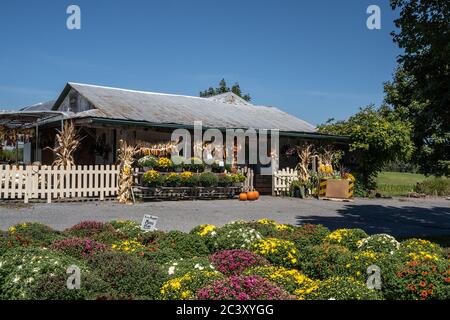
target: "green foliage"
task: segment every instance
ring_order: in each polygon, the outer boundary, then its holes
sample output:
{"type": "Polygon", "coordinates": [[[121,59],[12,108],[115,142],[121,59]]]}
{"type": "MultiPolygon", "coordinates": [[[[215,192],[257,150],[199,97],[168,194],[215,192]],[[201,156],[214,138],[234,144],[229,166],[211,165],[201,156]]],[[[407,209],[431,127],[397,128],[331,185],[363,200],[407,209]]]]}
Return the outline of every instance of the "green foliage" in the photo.
{"type": "Polygon", "coordinates": [[[163,265],[164,270],[167,276],[172,277],[179,277],[185,274],[193,272],[203,271],[207,271],[214,272],[215,270],[214,266],[211,263],[209,257],[205,256],[200,257],[196,257],[190,258],[185,259],[181,258],[170,261],[163,265]]]}
{"type": "Polygon", "coordinates": [[[303,272],[308,276],[315,279],[325,279],[337,274],[339,265],[343,256],[348,255],[350,251],[343,246],[325,243],[320,245],[310,246],[306,246],[300,251],[299,268],[303,272]]]}
{"type": "Polygon", "coordinates": [[[319,283],[319,286],[317,290],[312,291],[308,298],[312,299],[321,300],[377,300],[381,299],[378,293],[374,290],[369,289],[366,285],[367,284],[357,281],[350,277],[333,277],[319,283]]]}
{"type": "Polygon", "coordinates": [[[66,270],[69,266],[76,265],[85,271],[84,265],[79,261],[63,254],[42,248],[15,248],[8,251],[0,257],[0,299],[10,300],[23,299],[30,299],[32,290],[41,279],[51,274],[58,275],[65,275],[67,280],[66,270]]]}
{"type": "Polygon", "coordinates": [[[209,233],[205,236],[203,238],[206,242],[211,252],[213,252],[230,249],[251,249],[252,245],[263,237],[255,230],[244,225],[239,223],[233,223],[224,226],[213,231],[209,233]]]}
{"type": "Polygon", "coordinates": [[[138,165],[141,167],[148,167],[153,168],[157,167],[158,163],[158,159],[156,157],[149,155],[143,157],[138,160],[138,165]]]}
{"type": "Polygon", "coordinates": [[[123,235],[124,238],[132,239],[134,240],[139,238],[142,234],[142,232],[140,224],[134,221],[126,220],[114,220],[109,222],[115,230],[117,232],[122,235],[123,235]]]}
{"type": "Polygon", "coordinates": [[[12,237],[16,239],[34,246],[45,246],[50,245],[53,241],[64,238],[63,237],[60,232],[54,230],[49,227],[39,223],[23,223],[15,225],[9,228],[9,232],[12,237]]]}
{"type": "Polygon", "coordinates": [[[438,175],[450,175],[450,85],[450,70],[448,66],[450,59],[449,35],[450,5],[448,1],[442,0],[391,0],[391,8],[399,12],[399,16],[394,22],[399,31],[393,33],[394,40],[403,51],[398,60],[399,66],[393,81],[385,85],[386,101],[404,121],[413,122],[414,130],[412,136],[417,150],[413,159],[420,165],[422,173],[438,175]]]}
{"type": "Polygon", "coordinates": [[[111,287],[109,283],[103,280],[95,273],[86,270],[86,271],[81,272],[81,285],[79,290],[69,290],[66,283],[68,275],[63,273],[55,274],[57,275],[46,274],[37,280],[35,285],[30,290],[30,299],[35,300],[93,300],[100,299],[111,294],[111,287]]]}
{"type": "Polygon", "coordinates": [[[330,230],[322,225],[302,224],[301,226],[290,229],[283,230],[279,231],[278,237],[284,239],[292,241],[301,252],[305,246],[317,245],[321,244],[324,240],[326,236],[330,233],[330,230]]]}
{"type": "Polygon", "coordinates": [[[209,250],[204,241],[203,238],[195,234],[189,234],[178,231],[171,231],[161,236],[155,241],[154,245],[161,248],[171,249],[175,251],[179,257],[184,258],[191,258],[191,257],[207,255],[209,254],[209,250]]]}
{"type": "Polygon", "coordinates": [[[400,248],[400,244],[394,237],[387,234],[375,234],[361,240],[358,244],[358,249],[361,251],[369,251],[378,253],[389,254],[394,254],[400,248]]]}
{"type": "Polygon", "coordinates": [[[450,178],[442,177],[433,177],[425,180],[417,184],[415,188],[415,192],[433,196],[450,196],[450,178]]]}
{"type": "Polygon", "coordinates": [[[213,187],[218,185],[218,181],[219,181],[218,177],[214,174],[209,172],[205,172],[199,175],[199,182],[202,187],[213,187]]]}
{"type": "Polygon", "coordinates": [[[354,228],[356,229],[338,229],[332,232],[325,237],[324,242],[327,243],[341,245],[351,250],[356,250],[358,247],[361,240],[368,237],[367,233],[361,229],[354,228]]]}
{"type": "Polygon", "coordinates": [[[158,265],[132,255],[121,253],[114,253],[110,252],[96,255],[89,259],[89,264],[92,270],[95,270],[101,279],[110,283],[112,291],[111,296],[115,298],[126,299],[156,299],[159,295],[159,288],[166,279],[166,275],[158,265]]]}
{"type": "Polygon", "coordinates": [[[225,174],[220,174],[218,178],[218,186],[221,187],[230,187],[232,185],[233,181],[233,178],[232,180],[231,175],[225,174]]]}
{"type": "Polygon", "coordinates": [[[207,271],[194,271],[183,275],[177,278],[170,279],[163,284],[160,291],[160,295],[161,299],[170,300],[193,300],[196,298],[196,294],[199,289],[204,287],[210,284],[216,280],[223,279],[224,277],[221,273],[217,272],[207,271]]]}
{"type": "Polygon", "coordinates": [[[199,173],[204,171],[205,169],[205,164],[201,159],[194,157],[187,159],[184,162],[183,167],[185,171],[190,171],[195,173],[199,173]]]}
{"type": "Polygon", "coordinates": [[[349,150],[353,152],[359,157],[354,171],[356,175],[356,180],[361,182],[366,189],[373,188],[374,180],[387,162],[397,159],[408,159],[411,155],[414,149],[411,139],[411,133],[412,127],[410,123],[400,120],[394,115],[381,109],[377,110],[372,105],[361,110],[346,121],[330,121],[318,128],[319,132],[324,133],[349,136],[351,141],[349,150]]]}

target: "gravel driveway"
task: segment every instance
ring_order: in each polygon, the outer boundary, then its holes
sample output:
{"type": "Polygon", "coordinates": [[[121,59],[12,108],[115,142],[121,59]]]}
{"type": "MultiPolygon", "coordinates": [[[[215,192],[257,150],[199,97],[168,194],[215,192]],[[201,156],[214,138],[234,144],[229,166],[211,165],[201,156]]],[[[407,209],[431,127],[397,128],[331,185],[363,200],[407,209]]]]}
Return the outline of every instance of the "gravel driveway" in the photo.
{"type": "Polygon", "coordinates": [[[122,205],[112,202],[57,203],[24,205],[20,204],[0,204],[0,230],[6,230],[9,226],[22,222],[40,222],[61,230],[84,220],[92,220],[105,221],[116,219],[127,219],[141,222],[143,214],[151,214],[159,217],[158,228],[162,230],[175,230],[188,231],[194,226],[205,223],[219,225],[235,220],[251,220],[263,218],[270,218],[282,223],[298,224],[303,223],[320,223],[332,229],[347,227],[351,228],[360,227],[370,234],[377,233],[387,233],[397,236],[413,236],[450,235],[450,201],[445,199],[357,199],[353,202],[339,202],[311,199],[306,200],[290,198],[277,198],[266,196],[255,202],[240,202],[236,200],[160,202],[145,203],[134,205],[122,205]]]}

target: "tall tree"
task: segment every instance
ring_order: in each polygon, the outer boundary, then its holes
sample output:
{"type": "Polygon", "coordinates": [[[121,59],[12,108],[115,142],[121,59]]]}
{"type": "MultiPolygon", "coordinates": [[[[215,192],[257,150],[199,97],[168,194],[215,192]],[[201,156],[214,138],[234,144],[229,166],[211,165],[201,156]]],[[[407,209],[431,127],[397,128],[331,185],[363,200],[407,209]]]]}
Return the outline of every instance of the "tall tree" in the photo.
{"type": "Polygon", "coordinates": [[[401,119],[409,121],[413,124],[413,132],[412,136],[417,150],[413,158],[420,166],[422,172],[429,174],[450,175],[450,45],[450,0],[391,0],[391,9],[400,11],[400,17],[394,21],[400,31],[392,33],[394,41],[404,52],[398,59],[399,67],[392,82],[385,84],[386,102],[397,112],[401,119]]]}
{"type": "Polygon", "coordinates": [[[358,180],[365,189],[372,189],[375,185],[375,178],[387,162],[398,159],[403,160],[409,159],[414,148],[411,139],[411,127],[410,123],[400,120],[396,114],[390,110],[383,108],[377,109],[372,105],[362,109],[357,113],[345,121],[335,121],[332,119],[325,124],[318,127],[319,132],[323,133],[350,136],[350,151],[354,152],[358,158],[357,165],[354,169],[358,180]]]}
{"type": "Polygon", "coordinates": [[[251,101],[251,96],[248,94],[243,94],[240,87],[239,83],[236,82],[232,87],[231,90],[227,85],[225,79],[222,79],[219,83],[219,87],[215,88],[211,87],[207,90],[203,91],[200,92],[199,96],[202,97],[209,97],[229,92],[232,92],[243,99],[247,101],[251,101]]]}

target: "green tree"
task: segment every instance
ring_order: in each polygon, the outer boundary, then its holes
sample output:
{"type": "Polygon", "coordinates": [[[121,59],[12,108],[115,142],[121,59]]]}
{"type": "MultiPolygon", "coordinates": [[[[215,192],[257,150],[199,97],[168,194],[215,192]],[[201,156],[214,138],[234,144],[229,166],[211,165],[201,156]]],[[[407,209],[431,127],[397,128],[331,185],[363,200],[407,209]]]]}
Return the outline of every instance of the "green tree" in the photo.
{"type": "Polygon", "coordinates": [[[392,82],[385,84],[386,101],[402,120],[411,122],[413,126],[412,136],[416,149],[413,159],[420,167],[422,172],[427,174],[450,175],[450,30],[450,0],[391,0],[391,8],[400,12],[399,18],[394,21],[399,31],[392,33],[394,41],[404,52],[398,59],[399,67],[392,82]]]}
{"type": "Polygon", "coordinates": [[[248,94],[243,94],[240,87],[239,83],[236,82],[232,87],[231,90],[227,85],[225,79],[222,79],[219,83],[219,87],[215,88],[211,87],[207,90],[203,91],[200,92],[199,96],[202,97],[209,97],[229,92],[232,92],[243,99],[247,101],[251,101],[251,96],[248,94]]]}
{"type": "Polygon", "coordinates": [[[354,168],[358,179],[365,189],[374,189],[376,176],[389,161],[398,160],[408,160],[414,149],[411,139],[411,124],[398,118],[396,114],[387,108],[383,107],[376,109],[372,104],[370,106],[363,108],[357,113],[345,121],[335,121],[332,119],[325,124],[319,126],[318,131],[322,133],[350,136],[350,151],[354,153],[358,159],[356,168],[354,168]]]}

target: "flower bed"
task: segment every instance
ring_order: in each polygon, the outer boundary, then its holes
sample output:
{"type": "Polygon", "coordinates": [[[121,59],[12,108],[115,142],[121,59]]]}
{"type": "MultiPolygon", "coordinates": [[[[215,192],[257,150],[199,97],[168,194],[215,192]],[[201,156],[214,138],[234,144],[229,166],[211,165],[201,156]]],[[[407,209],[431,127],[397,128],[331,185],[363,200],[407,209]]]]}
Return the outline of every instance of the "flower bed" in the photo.
{"type": "Polygon", "coordinates": [[[82,222],[63,232],[57,232],[48,227],[36,224],[19,224],[0,234],[0,299],[206,299],[219,300],[224,299],[257,300],[261,299],[350,300],[394,299],[417,300],[450,299],[450,262],[446,253],[439,245],[425,240],[412,239],[401,242],[389,235],[383,234],[369,236],[361,229],[343,229],[331,231],[322,226],[308,225],[296,226],[280,224],[271,220],[263,219],[256,221],[237,221],[223,226],[203,225],[194,228],[190,233],[157,231],[144,233],[134,221],[113,221],[106,223],[91,221],[82,222]],[[81,268],[82,290],[65,290],[67,268],[72,264],[81,268]],[[372,289],[367,286],[368,271],[375,270],[373,264],[381,270],[381,289],[372,289]]]}

